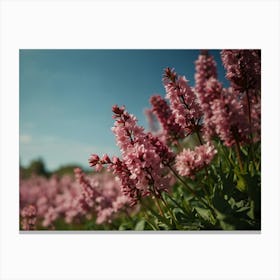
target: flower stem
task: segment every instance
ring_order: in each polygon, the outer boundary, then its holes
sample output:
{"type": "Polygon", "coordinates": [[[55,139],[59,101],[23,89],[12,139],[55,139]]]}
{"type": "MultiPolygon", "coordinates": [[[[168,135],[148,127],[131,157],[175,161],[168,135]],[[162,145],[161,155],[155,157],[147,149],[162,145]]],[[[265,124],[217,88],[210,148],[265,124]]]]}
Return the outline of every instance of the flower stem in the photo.
{"type": "Polygon", "coordinates": [[[203,145],[203,143],[200,135],[198,129],[196,129],[196,134],[198,138],[200,144],[203,145]]]}
{"type": "Polygon", "coordinates": [[[174,223],[179,230],[180,226],[177,222],[175,217],[173,213],[168,205],[161,194],[160,193],[160,198],[163,203],[170,214],[172,219],[174,222],[174,223]]]}
{"type": "Polygon", "coordinates": [[[224,158],[226,158],[227,163],[228,161],[228,166],[229,168],[233,167],[233,168],[235,167],[234,163],[233,163],[231,158],[229,157],[228,156],[222,143],[221,142],[219,146],[221,147],[221,148],[223,152],[224,156],[224,158]]]}
{"type": "Polygon", "coordinates": [[[240,145],[238,140],[237,138],[235,139],[236,145],[235,145],[237,157],[241,173],[242,171],[243,173],[243,166],[241,158],[241,154],[240,145]]]}
{"type": "Polygon", "coordinates": [[[252,125],[251,108],[250,100],[248,90],[246,90],[246,95],[248,110],[249,130],[250,128],[250,145],[249,150],[252,160],[255,166],[255,159],[253,149],[253,138],[252,125]]]}
{"type": "Polygon", "coordinates": [[[248,110],[248,117],[250,129],[250,134],[251,140],[253,140],[252,129],[251,113],[251,107],[249,95],[248,90],[246,90],[246,95],[248,110]]]}
{"type": "Polygon", "coordinates": [[[188,190],[190,192],[195,196],[197,196],[194,190],[181,178],[173,168],[172,166],[168,165],[168,166],[173,173],[176,177],[177,179],[181,181],[188,190]]]}
{"type": "Polygon", "coordinates": [[[165,195],[167,195],[167,196],[176,206],[182,210],[183,210],[184,213],[185,211],[185,209],[180,205],[179,204],[176,200],[171,197],[171,195],[170,195],[166,192],[165,191],[165,195]]]}
{"type": "MultiPolygon", "coordinates": [[[[149,209],[149,206],[147,206],[143,199],[140,199],[140,202],[143,208],[144,215],[146,220],[147,220],[148,223],[151,223],[149,222],[150,218],[148,212],[148,211],[152,211],[149,209]]],[[[157,230],[159,230],[159,227],[155,224],[157,230]]]]}
{"type": "Polygon", "coordinates": [[[159,211],[161,216],[164,216],[163,211],[158,200],[157,196],[155,196],[155,199],[156,205],[159,211]]]}

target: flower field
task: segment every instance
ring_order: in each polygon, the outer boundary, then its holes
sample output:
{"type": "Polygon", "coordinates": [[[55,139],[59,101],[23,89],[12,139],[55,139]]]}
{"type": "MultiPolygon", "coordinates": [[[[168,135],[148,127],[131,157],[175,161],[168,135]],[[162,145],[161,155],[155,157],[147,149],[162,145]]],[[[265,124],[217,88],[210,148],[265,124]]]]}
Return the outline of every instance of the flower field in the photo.
{"type": "Polygon", "coordinates": [[[150,129],[146,130],[138,124],[137,118],[123,105],[112,105],[112,129],[117,145],[120,150],[120,156],[95,154],[94,150],[87,160],[93,172],[88,173],[79,168],[74,169],[72,175],[54,175],[47,177],[32,175],[27,178],[20,178],[20,230],[132,230],[136,231],[167,230],[261,230],[261,50],[221,50],[220,55],[230,86],[225,88],[217,77],[217,64],[208,51],[203,50],[195,62],[195,85],[190,87],[188,78],[172,68],[165,68],[162,80],[165,90],[165,96],[155,95],[150,96],[150,108],[145,111],[150,129]]]}

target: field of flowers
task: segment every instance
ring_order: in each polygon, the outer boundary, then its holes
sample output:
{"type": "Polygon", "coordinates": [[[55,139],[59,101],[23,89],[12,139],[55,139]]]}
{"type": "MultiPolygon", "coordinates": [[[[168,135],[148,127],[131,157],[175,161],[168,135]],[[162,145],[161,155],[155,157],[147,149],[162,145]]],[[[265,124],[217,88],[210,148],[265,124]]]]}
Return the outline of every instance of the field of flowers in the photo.
{"type": "Polygon", "coordinates": [[[166,92],[165,99],[159,95],[150,96],[151,108],[145,111],[151,127],[149,131],[138,125],[137,120],[124,106],[112,105],[114,124],[112,130],[121,153],[121,157],[93,154],[89,156],[89,165],[93,169],[91,174],[87,174],[79,168],[73,169],[73,175],[58,176],[54,174],[49,178],[34,175],[28,178],[20,178],[20,230],[203,230],[261,230],[261,50],[221,50],[221,57],[230,86],[226,89],[217,78],[216,61],[206,50],[201,52],[195,63],[195,85],[191,88],[186,77],[176,73],[175,69],[166,68],[162,79],[166,92]]]}

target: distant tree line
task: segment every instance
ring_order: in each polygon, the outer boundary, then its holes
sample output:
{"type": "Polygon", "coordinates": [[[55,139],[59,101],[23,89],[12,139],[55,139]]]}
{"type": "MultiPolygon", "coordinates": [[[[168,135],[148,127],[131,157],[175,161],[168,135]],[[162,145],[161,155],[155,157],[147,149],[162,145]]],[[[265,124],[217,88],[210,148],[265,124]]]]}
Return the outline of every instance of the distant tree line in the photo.
{"type": "Polygon", "coordinates": [[[62,176],[68,174],[73,176],[73,172],[74,168],[80,167],[81,169],[81,166],[74,164],[63,165],[53,171],[49,171],[46,167],[45,162],[40,158],[31,161],[29,165],[25,167],[20,164],[20,178],[25,179],[30,177],[33,175],[42,176],[48,178],[55,174],[58,176],[62,176]]]}

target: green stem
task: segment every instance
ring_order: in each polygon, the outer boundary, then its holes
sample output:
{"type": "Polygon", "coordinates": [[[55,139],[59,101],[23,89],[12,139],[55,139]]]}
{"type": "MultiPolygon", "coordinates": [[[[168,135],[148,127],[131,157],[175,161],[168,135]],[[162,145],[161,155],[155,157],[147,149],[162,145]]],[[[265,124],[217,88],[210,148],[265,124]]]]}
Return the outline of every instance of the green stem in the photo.
{"type": "Polygon", "coordinates": [[[226,159],[228,163],[230,169],[232,166],[234,169],[235,166],[233,162],[232,162],[230,158],[229,159],[223,145],[221,143],[220,146],[224,154],[224,156],[226,159]]]}
{"type": "Polygon", "coordinates": [[[180,182],[182,182],[186,188],[187,188],[189,192],[193,194],[194,196],[198,196],[197,195],[193,189],[189,186],[188,185],[177,173],[170,165],[167,165],[176,177],[179,181],[180,179],[180,182]]]}
{"type": "MultiPolygon", "coordinates": [[[[203,143],[199,132],[197,128],[196,130],[196,134],[201,145],[203,145],[203,143]]],[[[206,164],[204,164],[204,168],[206,176],[207,181],[209,181],[208,173],[208,169],[206,164]]],[[[205,190],[207,196],[207,194],[206,189],[203,187],[204,191],[205,190]]]]}
{"type": "Polygon", "coordinates": [[[208,195],[209,195],[206,189],[204,184],[202,182],[202,185],[201,185],[206,197],[207,197],[208,200],[208,195]]]}
{"type": "Polygon", "coordinates": [[[251,140],[253,140],[252,127],[251,112],[251,108],[249,96],[248,90],[246,90],[246,95],[248,110],[248,117],[250,129],[250,134],[251,140]]]}
{"type": "Polygon", "coordinates": [[[179,208],[185,213],[185,209],[180,205],[179,204],[176,200],[171,197],[166,191],[165,193],[170,200],[179,208]]]}
{"type": "Polygon", "coordinates": [[[179,153],[180,152],[183,150],[183,147],[179,140],[176,141],[176,145],[179,153]]]}
{"type": "MultiPolygon", "coordinates": [[[[147,222],[152,224],[153,223],[149,222],[150,219],[148,214],[148,210],[150,211],[149,207],[147,206],[143,199],[140,198],[139,202],[140,202],[143,208],[142,207],[144,215],[147,221],[147,222]]],[[[159,226],[158,228],[157,224],[155,224],[157,230],[159,230],[159,226]]]]}
{"type": "Polygon", "coordinates": [[[253,138],[252,125],[251,108],[250,100],[248,90],[246,90],[246,95],[248,110],[249,130],[250,128],[250,145],[249,149],[252,160],[255,166],[256,166],[255,161],[255,159],[253,149],[253,138]]]}
{"type": "Polygon", "coordinates": [[[129,214],[126,208],[125,207],[124,212],[126,216],[129,220],[131,222],[133,222],[133,220],[131,216],[129,214]]]}
{"type": "Polygon", "coordinates": [[[160,195],[161,200],[170,214],[173,221],[176,226],[176,228],[180,229],[181,228],[179,224],[177,222],[175,217],[173,213],[166,202],[161,194],[160,195]]]}
{"type": "Polygon", "coordinates": [[[214,216],[215,218],[216,216],[215,211],[209,204],[204,201],[203,200],[202,198],[198,196],[194,190],[190,187],[186,183],[177,173],[169,164],[168,166],[173,173],[176,177],[177,178],[181,181],[188,190],[190,192],[201,202],[208,208],[211,210],[214,216]]]}
{"type": "Polygon", "coordinates": [[[239,142],[237,138],[235,139],[236,145],[235,144],[236,149],[237,157],[241,173],[242,171],[243,173],[243,166],[241,158],[241,152],[239,142]]]}
{"type": "Polygon", "coordinates": [[[161,216],[164,217],[163,211],[158,200],[157,196],[155,194],[154,198],[155,196],[156,205],[159,211],[161,216]]]}
{"type": "Polygon", "coordinates": [[[196,129],[196,134],[198,138],[200,145],[203,145],[203,143],[200,135],[198,129],[196,129]]]}

